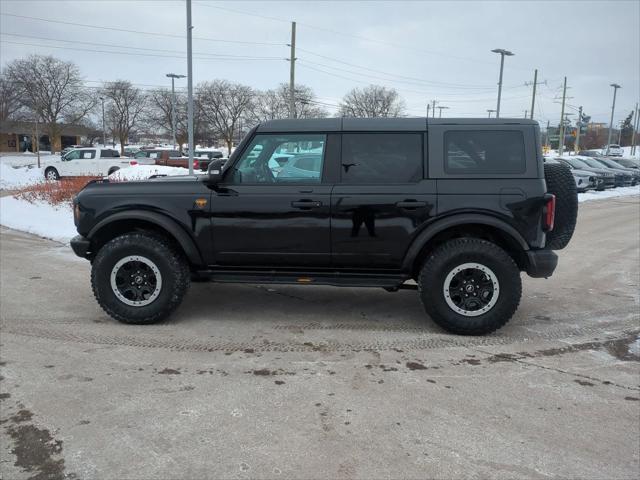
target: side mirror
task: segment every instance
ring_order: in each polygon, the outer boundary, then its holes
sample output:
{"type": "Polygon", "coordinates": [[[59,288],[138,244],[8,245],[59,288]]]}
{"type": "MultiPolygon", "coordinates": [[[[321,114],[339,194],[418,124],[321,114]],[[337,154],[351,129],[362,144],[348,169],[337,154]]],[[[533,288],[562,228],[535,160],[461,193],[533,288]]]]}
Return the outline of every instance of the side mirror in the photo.
{"type": "Polygon", "coordinates": [[[210,162],[208,167],[208,171],[209,181],[214,184],[219,182],[221,180],[223,171],[224,164],[227,162],[223,159],[215,159],[210,162]]]}

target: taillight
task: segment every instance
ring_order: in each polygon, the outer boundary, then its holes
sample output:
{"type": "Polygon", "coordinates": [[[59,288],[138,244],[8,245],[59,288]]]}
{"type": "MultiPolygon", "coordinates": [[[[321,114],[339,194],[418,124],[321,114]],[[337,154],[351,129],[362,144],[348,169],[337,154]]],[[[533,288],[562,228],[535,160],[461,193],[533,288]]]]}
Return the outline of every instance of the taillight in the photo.
{"type": "Polygon", "coordinates": [[[129,163],[130,166],[133,166],[138,165],[138,162],[135,160],[130,160],[129,163]]]}
{"type": "Polygon", "coordinates": [[[555,195],[551,194],[547,194],[546,197],[544,228],[547,231],[551,231],[554,227],[555,215],[556,203],[556,199],[555,195]]]}
{"type": "Polygon", "coordinates": [[[195,159],[194,157],[193,163],[193,167],[194,169],[198,169],[199,168],[199,164],[198,159],[195,159]]]}

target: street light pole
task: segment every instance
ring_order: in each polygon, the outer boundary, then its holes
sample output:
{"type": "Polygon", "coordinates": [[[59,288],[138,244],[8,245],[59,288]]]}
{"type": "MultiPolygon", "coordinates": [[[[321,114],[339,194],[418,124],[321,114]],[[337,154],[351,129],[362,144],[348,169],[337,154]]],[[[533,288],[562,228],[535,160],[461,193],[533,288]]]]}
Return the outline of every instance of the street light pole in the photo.
{"type": "Polygon", "coordinates": [[[609,155],[610,143],[611,143],[612,129],[614,114],[617,89],[621,88],[621,86],[615,83],[610,84],[610,86],[614,88],[614,92],[611,113],[610,124],[608,136],[607,146],[605,154],[607,156],[609,155]]]}
{"type": "Polygon", "coordinates": [[[508,50],[502,49],[493,49],[492,52],[497,53],[501,55],[500,68],[498,88],[498,93],[496,113],[496,118],[500,118],[500,111],[501,95],[503,78],[504,58],[506,56],[513,56],[514,54],[508,50]]]}
{"type": "Polygon", "coordinates": [[[639,125],[640,127],[640,122],[638,119],[639,110],[638,103],[636,103],[635,110],[635,114],[632,134],[631,143],[631,155],[633,156],[635,155],[636,147],[635,143],[636,135],[636,130],[637,132],[639,125]]]}
{"type": "MultiPolygon", "coordinates": [[[[174,149],[177,145],[176,136],[176,108],[175,85],[175,79],[181,78],[185,78],[185,76],[172,73],[169,73],[165,76],[171,78],[172,89],[171,90],[172,95],[171,102],[171,124],[174,149]]],[[[179,149],[181,152],[181,145],[179,149]]]]}
{"type": "Polygon", "coordinates": [[[106,139],[105,118],[104,97],[100,97],[100,99],[102,106],[102,128],[103,146],[106,147],[106,139]]]}
{"type": "Polygon", "coordinates": [[[192,32],[193,28],[191,10],[191,0],[186,0],[187,16],[187,52],[188,74],[188,149],[189,147],[188,158],[189,174],[193,175],[194,171],[193,167],[194,161],[194,142],[193,119],[194,108],[193,105],[193,80],[192,57],[192,32]]]}

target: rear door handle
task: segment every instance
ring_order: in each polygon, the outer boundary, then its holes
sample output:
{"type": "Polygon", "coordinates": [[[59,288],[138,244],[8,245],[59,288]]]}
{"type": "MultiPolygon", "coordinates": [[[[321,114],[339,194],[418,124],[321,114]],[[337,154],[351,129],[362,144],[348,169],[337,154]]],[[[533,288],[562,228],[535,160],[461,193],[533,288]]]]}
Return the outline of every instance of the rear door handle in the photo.
{"type": "Polygon", "coordinates": [[[421,207],[425,207],[428,203],[421,201],[409,200],[405,200],[407,201],[402,201],[398,202],[395,204],[398,208],[409,209],[416,209],[421,207]]]}
{"type": "Polygon", "coordinates": [[[292,201],[291,204],[292,207],[301,209],[306,210],[316,208],[318,208],[322,206],[322,202],[320,201],[306,200],[301,200],[297,201],[292,201]]]}

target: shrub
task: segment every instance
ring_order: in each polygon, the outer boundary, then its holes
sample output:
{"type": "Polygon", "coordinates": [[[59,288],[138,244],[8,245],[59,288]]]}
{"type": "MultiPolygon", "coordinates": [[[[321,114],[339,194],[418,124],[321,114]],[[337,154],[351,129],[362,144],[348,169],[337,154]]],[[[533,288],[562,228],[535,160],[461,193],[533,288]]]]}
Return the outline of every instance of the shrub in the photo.
{"type": "Polygon", "coordinates": [[[53,206],[66,205],[72,206],[73,197],[84,188],[89,181],[103,177],[72,177],[70,178],[64,178],[57,181],[48,181],[31,185],[20,189],[13,195],[16,198],[25,200],[33,203],[39,201],[45,202],[53,206]]]}

